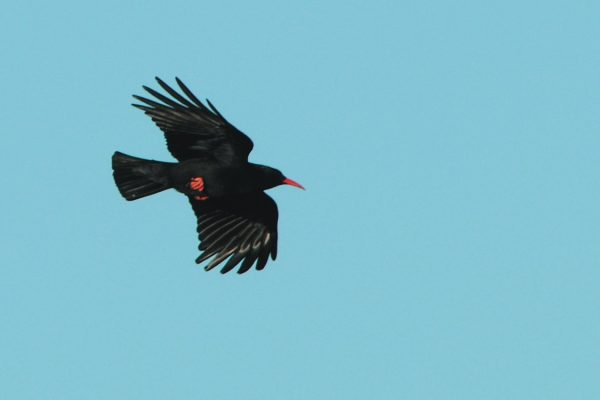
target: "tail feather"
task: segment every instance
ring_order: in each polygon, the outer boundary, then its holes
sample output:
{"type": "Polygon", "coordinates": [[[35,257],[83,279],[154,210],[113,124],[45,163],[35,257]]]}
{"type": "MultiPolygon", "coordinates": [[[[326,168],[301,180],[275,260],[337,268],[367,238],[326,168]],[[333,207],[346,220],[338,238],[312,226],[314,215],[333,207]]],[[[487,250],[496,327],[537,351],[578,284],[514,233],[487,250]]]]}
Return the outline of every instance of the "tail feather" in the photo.
{"type": "Polygon", "coordinates": [[[130,201],[145,197],[162,191],[170,188],[168,180],[168,169],[171,163],[148,160],[127,155],[119,152],[115,152],[112,158],[113,176],[120,193],[125,199],[130,201]]]}

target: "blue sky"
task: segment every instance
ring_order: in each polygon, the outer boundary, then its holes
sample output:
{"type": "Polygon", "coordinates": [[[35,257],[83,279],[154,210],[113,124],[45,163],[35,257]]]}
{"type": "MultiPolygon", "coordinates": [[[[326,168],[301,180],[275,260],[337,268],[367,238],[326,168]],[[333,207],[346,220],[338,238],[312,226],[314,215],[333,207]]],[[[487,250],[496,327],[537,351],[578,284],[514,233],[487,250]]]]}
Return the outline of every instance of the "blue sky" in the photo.
{"type": "Polygon", "coordinates": [[[599,399],[600,217],[599,118],[600,93],[599,5],[593,2],[438,2],[266,2],[59,2],[6,3],[0,16],[2,140],[2,265],[0,273],[0,397],[10,399],[567,399],[599,399]],[[171,160],[160,133],[148,118],[128,104],[157,75],[170,82],[178,75],[202,98],[209,97],[225,116],[255,140],[251,160],[275,166],[308,188],[305,193],[285,186],[271,191],[280,209],[280,258],[263,272],[223,275],[196,267],[195,220],[186,200],[178,193],[165,193],[128,204],[119,195],[111,178],[110,155],[116,150],[148,158],[171,160]]]}

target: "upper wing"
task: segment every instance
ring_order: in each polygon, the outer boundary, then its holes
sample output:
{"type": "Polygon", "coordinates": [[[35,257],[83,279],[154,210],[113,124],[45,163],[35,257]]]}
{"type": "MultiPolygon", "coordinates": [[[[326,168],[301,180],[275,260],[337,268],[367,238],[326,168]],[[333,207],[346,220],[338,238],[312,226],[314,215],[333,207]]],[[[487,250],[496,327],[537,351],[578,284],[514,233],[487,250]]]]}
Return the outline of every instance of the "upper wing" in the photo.
{"type": "Polygon", "coordinates": [[[168,148],[172,155],[180,161],[196,158],[211,158],[232,163],[247,161],[248,156],[254,146],[251,139],[228,122],[211,103],[207,100],[210,110],[176,77],[177,83],[187,98],[173,89],[157,77],[156,79],[159,84],[172,98],[166,96],[144,85],[143,88],[161,102],[134,95],[133,97],[146,104],[145,105],[135,104],[132,105],[143,110],[158,126],[165,134],[168,148]]]}
{"type": "Polygon", "coordinates": [[[256,269],[261,271],[265,266],[270,255],[274,261],[277,254],[277,230],[278,210],[275,201],[263,192],[257,192],[243,195],[217,198],[201,201],[188,197],[198,220],[198,225],[197,229],[200,241],[199,249],[204,252],[195,260],[198,264],[214,256],[204,270],[210,270],[228,258],[220,273],[225,273],[233,269],[239,262],[243,261],[238,273],[243,273],[249,270],[258,258],[256,269]]]}

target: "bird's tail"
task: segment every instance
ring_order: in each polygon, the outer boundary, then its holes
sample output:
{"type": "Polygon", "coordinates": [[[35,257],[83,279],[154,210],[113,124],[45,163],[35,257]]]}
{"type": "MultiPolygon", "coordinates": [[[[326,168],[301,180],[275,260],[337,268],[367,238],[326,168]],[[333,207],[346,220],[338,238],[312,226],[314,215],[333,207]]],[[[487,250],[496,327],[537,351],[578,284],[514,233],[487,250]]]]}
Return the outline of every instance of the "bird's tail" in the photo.
{"type": "Polygon", "coordinates": [[[154,194],[170,188],[171,186],[168,181],[168,175],[167,173],[171,163],[148,160],[130,156],[119,152],[115,152],[112,157],[113,176],[119,191],[124,198],[129,201],[134,200],[154,194]]]}

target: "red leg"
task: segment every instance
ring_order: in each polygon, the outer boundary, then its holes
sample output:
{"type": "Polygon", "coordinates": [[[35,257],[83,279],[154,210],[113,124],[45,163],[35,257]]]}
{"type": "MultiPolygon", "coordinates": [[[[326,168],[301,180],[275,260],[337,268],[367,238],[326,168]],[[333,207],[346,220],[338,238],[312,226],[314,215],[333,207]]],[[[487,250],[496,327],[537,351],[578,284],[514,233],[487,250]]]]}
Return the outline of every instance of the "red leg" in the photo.
{"type": "Polygon", "coordinates": [[[189,185],[191,189],[199,191],[203,191],[204,189],[204,181],[202,177],[195,177],[190,180],[189,185]]]}
{"type": "MultiPolygon", "coordinates": [[[[193,190],[200,192],[204,191],[204,181],[202,177],[195,177],[191,179],[189,183],[189,187],[193,190]]],[[[209,197],[205,195],[200,195],[198,196],[194,196],[194,199],[199,201],[203,201],[208,199],[209,197]]]]}

